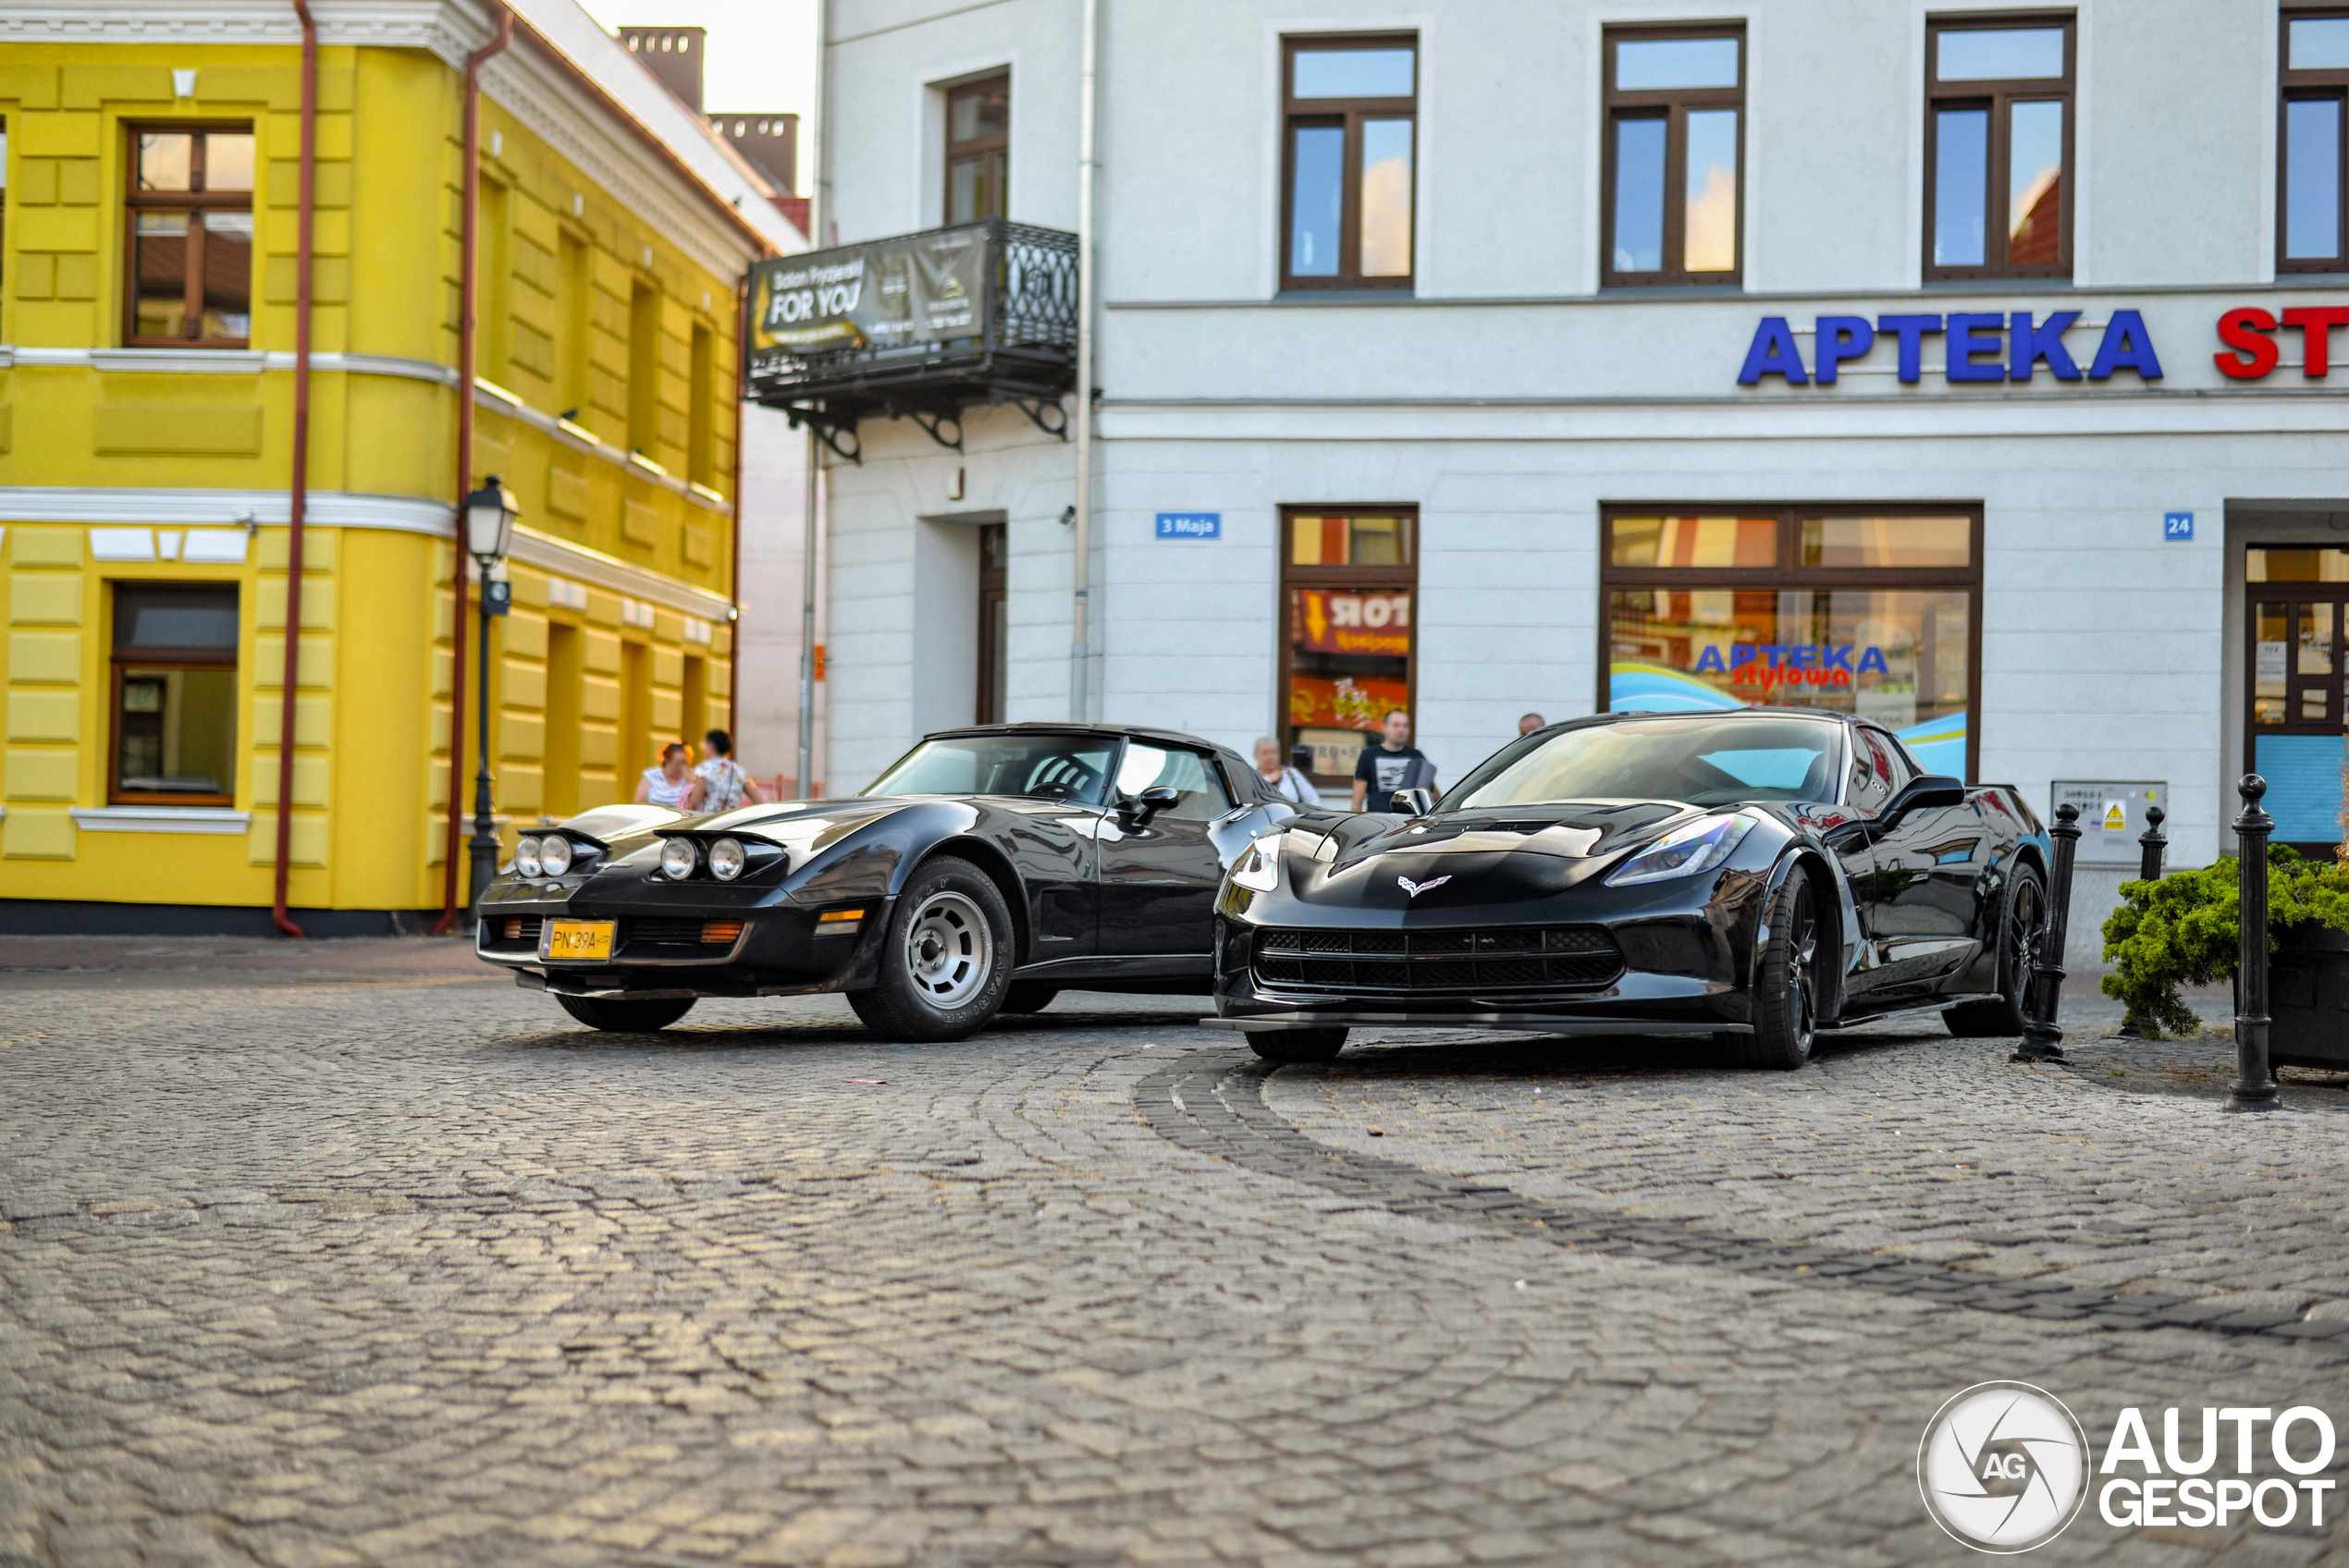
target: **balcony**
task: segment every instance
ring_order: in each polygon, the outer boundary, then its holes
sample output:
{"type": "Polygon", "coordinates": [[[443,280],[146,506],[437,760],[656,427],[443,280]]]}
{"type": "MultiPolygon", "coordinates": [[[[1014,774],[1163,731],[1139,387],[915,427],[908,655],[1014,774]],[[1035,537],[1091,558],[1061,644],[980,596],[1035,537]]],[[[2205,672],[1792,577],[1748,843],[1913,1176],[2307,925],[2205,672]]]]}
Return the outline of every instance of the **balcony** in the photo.
{"type": "Polygon", "coordinates": [[[812,428],[842,459],[860,460],[859,422],[871,417],[911,417],[939,444],[960,450],[962,412],[973,405],[1014,404],[1042,430],[1066,439],[1062,398],[1073,387],[1077,315],[1077,246],[1074,234],[994,219],[759,262],[749,276],[746,329],[748,398],[812,428]]]}

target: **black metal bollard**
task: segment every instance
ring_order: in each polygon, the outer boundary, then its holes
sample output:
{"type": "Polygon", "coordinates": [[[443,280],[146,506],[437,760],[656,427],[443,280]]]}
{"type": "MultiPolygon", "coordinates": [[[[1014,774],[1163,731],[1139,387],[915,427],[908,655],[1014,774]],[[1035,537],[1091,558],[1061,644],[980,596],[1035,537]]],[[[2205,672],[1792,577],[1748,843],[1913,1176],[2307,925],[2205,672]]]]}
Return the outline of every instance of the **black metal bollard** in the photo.
{"type": "Polygon", "coordinates": [[[2268,844],[2274,820],[2258,804],[2268,787],[2257,774],[2246,774],[2237,785],[2244,806],[2232,824],[2238,839],[2240,950],[2237,978],[2238,1011],[2234,1022],[2238,1072],[2224,1107],[2227,1111],[2263,1111],[2278,1109],[2281,1095],[2269,1060],[2269,912],[2268,844]]]}
{"type": "Polygon", "coordinates": [[[2055,824],[2049,830],[2055,844],[2048,921],[2035,952],[2025,995],[2023,1043],[2011,1060],[2026,1062],[2064,1060],[2060,1047],[2062,1034],[2058,1023],[2075,850],[2080,835],[2077,808],[2067,802],[2057,807],[2055,824]]]}
{"type": "MultiPolygon", "coordinates": [[[[2146,811],[2147,827],[2140,838],[2141,856],[2138,880],[2157,881],[2162,876],[2166,839],[2160,829],[2166,815],[2158,804],[2148,804],[2146,811]]],[[[2141,1039],[2144,1035],[2132,1024],[2125,1022],[2116,1033],[2120,1038],[2141,1039]]]]}

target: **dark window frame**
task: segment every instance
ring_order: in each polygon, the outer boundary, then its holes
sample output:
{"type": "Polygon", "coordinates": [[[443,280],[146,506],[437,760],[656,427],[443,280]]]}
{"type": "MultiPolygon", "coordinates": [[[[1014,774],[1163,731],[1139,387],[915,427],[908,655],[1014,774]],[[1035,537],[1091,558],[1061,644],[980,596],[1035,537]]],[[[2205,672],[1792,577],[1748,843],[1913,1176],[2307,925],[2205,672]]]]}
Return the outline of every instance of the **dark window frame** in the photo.
{"type": "MultiPolygon", "coordinates": [[[[1406,588],[1411,594],[1410,652],[1406,655],[1406,708],[1414,717],[1413,745],[1417,743],[1417,680],[1420,662],[1418,656],[1420,601],[1419,591],[1421,524],[1420,508],[1415,503],[1293,503],[1279,508],[1278,609],[1276,618],[1278,724],[1285,763],[1291,760],[1297,741],[1289,707],[1295,653],[1291,617],[1291,596],[1296,588],[1406,588]],[[1408,519],[1410,539],[1409,560],[1404,565],[1294,565],[1293,531],[1297,518],[1358,515],[1408,519]]],[[[1308,774],[1316,787],[1343,789],[1351,785],[1352,773],[1339,775],[1308,774]]]]}
{"type": "Polygon", "coordinates": [[[2349,270],[2349,68],[2294,70],[2290,66],[2291,25],[2294,20],[2349,18],[2349,5],[2280,9],[2279,17],[2279,73],[2275,250],[2276,270],[2280,274],[2337,274],[2349,270]],[[2325,258],[2288,259],[2287,247],[2290,182],[2288,116],[2292,102],[2327,99],[2339,106],[2336,173],[2341,187],[2335,190],[2335,235],[2333,254],[2325,258]]]}
{"type": "MultiPolygon", "coordinates": [[[[251,337],[143,337],[138,331],[139,291],[137,219],[142,212],[240,212],[252,217],[258,191],[143,191],[138,189],[140,135],[151,133],[191,133],[198,137],[191,153],[191,185],[202,184],[208,134],[252,135],[256,137],[255,182],[257,187],[264,163],[253,121],[140,120],[124,123],[125,137],[121,342],[126,347],[157,347],[232,350],[251,348],[251,337]]],[[[187,252],[185,296],[186,319],[201,327],[204,275],[203,227],[191,222],[187,252]]],[[[257,314],[258,290],[248,278],[248,316],[257,314]]],[[[257,222],[252,249],[256,273],[261,253],[257,222]]]]}
{"type": "Polygon", "coordinates": [[[2071,279],[2074,272],[2073,238],[2077,179],[2076,165],[2078,36],[2076,15],[2069,11],[2018,11],[1928,16],[1925,40],[1925,92],[1923,278],[1932,282],[1998,278],[2071,279]],[[2011,105],[2033,101],[2060,101],[2063,107],[2058,258],[2052,264],[2016,266],[2009,261],[2010,228],[2009,196],[2011,105]],[[1939,112],[1978,106],[1987,109],[1984,263],[1944,267],[1933,262],[1937,201],[1937,134],[1939,112]],[[1964,80],[1943,84],[1938,77],[1938,41],[1945,33],[2060,27],[2064,36],[2064,69],[2060,78],[1964,80]]]}
{"type": "Polygon", "coordinates": [[[1749,51],[1743,20],[1719,22],[1609,26],[1602,33],[1601,285],[1605,288],[1742,286],[1745,152],[1749,118],[1745,104],[1749,51]],[[1686,267],[1686,116],[1690,109],[1730,108],[1738,112],[1737,189],[1732,267],[1727,271],[1690,272],[1686,267]],[[1653,272],[1622,272],[1614,266],[1618,128],[1623,120],[1661,118],[1666,122],[1663,246],[1664,267],[1653,272]],[[1738,40],[1738,82],[1733,88],[1618,89],[1616,84],[1617,43],[1730,37],[1738,40]]]}
{"type": "Polygon", "coordinates": [[[1007,655],[1008,623],[998,629],[997,613],[1008,613],[1008,523],[993,522],[978,525],[977,688],[975,697],[975,722],[979,724],[1004,723],[1007,692],[998,688],[996,664],[1007,655]]]}
{"type": "Polygon", "coordinates": [[[943,157],[941,219],[945,225],[1008,216],[1009,124],[1012,111],[1011,73],[1007,67],[944,86],[943,157]],[[953,112],[957,100],[992,91],[1001,91],[1003,105],[1003,129],[960,141],[953,140],[953,112]],[[989,207],[983,193],[993,193],[992,210],[983,210],[971,218],[959,220],[953,216],[953,183],[955,168],[964,162],[992,159],[992,181],[983,181],[981,207],[989,207]]]}
{"type": "MultiPolygon", "coordinates": [[[[122,684],[127,668],[180,670],[239,670],[244,641],[242,617],[245,596],[242,585],[233,581],[123,578],[108,581],[106,598],[109,657],[106,732],[106,797],[108,804],[183,807],[234,807],[235,778],[228,779],[229,790],[218,793],[200,792],[126,791],[121,788],[122,684]],[[138,590],[164,588],[206,588],[227,590],[225,596],[237,606],[240,619],[238,648],[124,647],[116,643],[120,634],[119,594],[124,588],[138,590]]],[[[229,751],[232,765],[243,753],[242,736],[231,736],[229,751]]],[[[232,723],[238,716],[239,704],[231,704],[232,723]]]]}
{"type": "Polygon", "coordinates": [[[1967,706],[1967,775],[1978,777],[1981,734],[1985,508],[1981,502],[1811,503],[1670,500],[1604,503],[1600,509],[1595,712],[1608,712],[1613,656],[1613,594],[1619,591],[1661,590],[1700,591],[1876,590],[1963,591],[1968,594],[1967,706]],[[1857,568],[1801,566],[1802,522],[1809,519],[1902,516],[1969,518],[1969,565],[1964,567],[1857,568]],[[1612,532],[1618,518],[1768,516],[1777,521],[1775,566],[1667,568],[1616,565],[1613,560],[1612,532]]]}
{"type": "Polygon", "coordinates": [[[1417,130],[1419,92],[1422,62],[1417,31],[1292,33],[1281,38],[1281,155],[1280,214],[1275,227],[1279,247],[1279,286],[1282,290],[1394,290],[1408,293],[1415,289],[1419,232],[1417,202],[1420,165],[1417,130]],[[1361,158],[1362,121],[1407,119],[1412,131],[1410,268],[1402,275],[1366,276],[1360,273],[1361,158]],[[1331,276],[1297,276],[1289,271],[1294,254],[1296,130],[1333,125],[1343,129],[1338,267],[1331,276]],[[1295,97],[1295,58],[1299,50],[1373,50],[1408,48],[1413,55],[1413,92],[1408,97],[1300,98],[1295,97]]]}

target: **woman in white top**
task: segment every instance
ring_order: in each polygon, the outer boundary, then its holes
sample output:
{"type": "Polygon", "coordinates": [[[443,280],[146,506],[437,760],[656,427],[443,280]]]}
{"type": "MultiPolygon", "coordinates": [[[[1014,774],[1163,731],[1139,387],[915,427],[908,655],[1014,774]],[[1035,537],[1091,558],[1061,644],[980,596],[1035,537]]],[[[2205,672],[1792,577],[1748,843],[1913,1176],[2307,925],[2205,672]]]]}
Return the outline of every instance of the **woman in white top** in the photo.
{"type": "Polygon", "coordinates": [[[682,743],[670,742],[664,748],[660,766],[645,769],[634,800],[635,803],[647,803],[689,812],[701,783],[689,769],[686,749],[682,743]]]}
{"type": "Polygon", "coordinates": [[[1255,744],[1255,765],[1261,778],[1283,798],[1302,805],[1318,806],[1321,802],[1319,792],[1303,773],[1283,762],[1278,743],[1271,738],[1261,738],[1255,744]]]}

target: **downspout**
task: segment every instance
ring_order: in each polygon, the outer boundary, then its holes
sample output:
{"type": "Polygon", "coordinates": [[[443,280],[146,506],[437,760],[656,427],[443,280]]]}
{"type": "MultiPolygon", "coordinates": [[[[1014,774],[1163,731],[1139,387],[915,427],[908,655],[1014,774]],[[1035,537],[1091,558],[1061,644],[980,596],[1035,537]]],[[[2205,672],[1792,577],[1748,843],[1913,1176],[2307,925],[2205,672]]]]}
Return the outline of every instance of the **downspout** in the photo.
{"type": "MultiPolygon", "coordinates": [[[[818,552],[820,534],[820,445],[815,424],[806,426],[803,507],[803,594],[794,792],[801,800],[813,799],[816,628],[818,586],[818,552]]],[[[825,164],[830,143],[825,116],[828,104],[830,0],[817,0],[818,58],[811,116],[808,238],[812,249],[824,249],[821,236],[830,214],[825,164]]]]}
{"type": "Polygon", "coordinates": [[[462,502],[472,486],[473,419],[475,391],[474,353],[476,334],[479,168],[479,77],[483,63],[510,45],[515,25],[512,12],[498,0],[488,0],[498,15],[498,31],[490,41],[466,56],[462,91],[463,169],[461,222],[461,311],[459,322],[456,502],[453,543],[451,705],[449,737],[448,815],[444,857],[444,907],[433,933],[445,935],[456,924],[460,909],[458,860],[464,827],[461,794],[466,628],[467,555],[464,547],[462,502]]]}
{"type": "Polygon", "coordinates": [[[289,913],[289,861],[306,510],[306,487],[309,455],[317,67],[317,31],[306,0],[292,0],[302,31],[299,147],[294,395],[286,605],[277,778],[272,920],[279,934],[299,939],[306,935],[289,913]]]}
{"type": "Polygon", "coordinates": [[[1074,544],[1072,672],[1072,719],[1082,724],[1088,717],[1088,600],[1090,501],[1092,446],[1093,319],[1096,285],[1093,261],[1096,149],[1096,92],[1099,0],[1082,0],[1082,25],[1077,251],[1078,294],[1076,363],[1074,544]]]}
{"type": "MultiPolygon", "coordinates": [[[[747,342],[747,274],[737,282],[735,313],[737,326],[736,392],[732,410],[734,420],[730,494],[732,546],[727,594],[733,607],[730,626],[729,682],[726,728],[734,738],[737,755],[742,745],[739,703],[739,680],[742,661],[741,571],[744,508],[742,502],[744,452],[747,342]]],[[[689,747],[697,741],[698,737],[687,737],[689,747]]]]}

